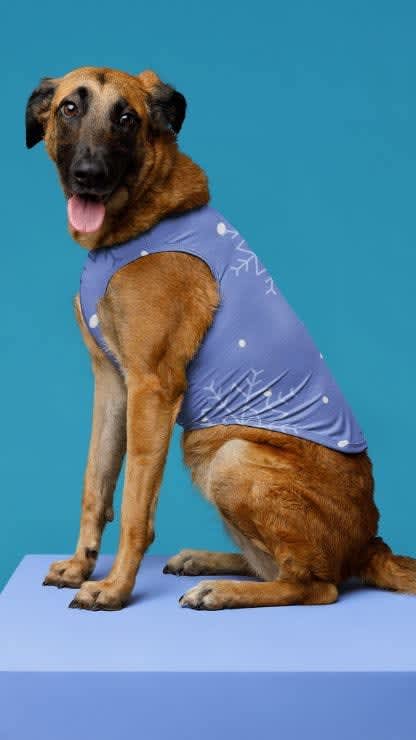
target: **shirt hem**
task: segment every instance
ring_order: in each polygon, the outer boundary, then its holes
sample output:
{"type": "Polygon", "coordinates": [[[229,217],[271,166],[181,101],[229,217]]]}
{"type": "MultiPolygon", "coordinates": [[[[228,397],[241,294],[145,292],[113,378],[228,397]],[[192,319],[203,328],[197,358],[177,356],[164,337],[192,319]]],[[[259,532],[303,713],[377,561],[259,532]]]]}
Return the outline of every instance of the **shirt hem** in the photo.
{"type": "Polygon", "coordinates": [[[290,432],[276,425],[261,426],[235,421],[231,423],[217,422],[197,423],[181,425],[186,432],[202,429],[211,428],[217,426],[230,426],[232,425],[241,426],[268,431],[275,431],[295,438],[302,439],[316,443],[344,454],[355,454],[365,451],[368,447],[367,441],[348,442],[348,445],[339,445],[338,442],[344,440],[333,440],[330,438],[310,432],[304,432],[300,433],[290,432]]]}

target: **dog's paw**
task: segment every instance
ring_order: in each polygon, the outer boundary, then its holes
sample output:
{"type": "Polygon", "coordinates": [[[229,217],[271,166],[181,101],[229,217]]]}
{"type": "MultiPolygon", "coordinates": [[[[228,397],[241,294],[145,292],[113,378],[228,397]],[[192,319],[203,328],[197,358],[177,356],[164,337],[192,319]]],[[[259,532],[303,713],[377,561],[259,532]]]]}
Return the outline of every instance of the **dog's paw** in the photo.
{"type": "Polygon", "coordinates": [[[202,575],[208,572],[207,567],[206,558],[204,559],[203,554],[196,550],[188,549],[184,549],[176,555],[169,559],[163,569],[163,573],[167,574],[182,575],[187,575],[191,576],[202,575]]]}
{"type": "Polygon", "coordinates": [[[102,610],[107,610],[109,611],[122,609],[126,604],[132,590],[121,589],[115,582],[108,579],[94,581],[85,581],[76,595],[74,599],[70,602],[69,607],[95,611],[102,610]]]}
{"type": "Polygon", "coordinates": [[[55,586],[59,588],[67,587],[70,588],[79,588],[84,581],[90,576],[92,570],[91,563],[84,559],[80,559],[75,556],[69,559],[57,561],[51,564],[50,569],[43,582],[44,586],[55,586]]]}
{"type": "Polygon", "coordinates": [[[180,606],[190,608],[197,610],[216,610],[226,608],[227,602],[224,585],[228,582],[212,580],[206,580],[201,582],[183,594],[179,599],[180,606]]]}

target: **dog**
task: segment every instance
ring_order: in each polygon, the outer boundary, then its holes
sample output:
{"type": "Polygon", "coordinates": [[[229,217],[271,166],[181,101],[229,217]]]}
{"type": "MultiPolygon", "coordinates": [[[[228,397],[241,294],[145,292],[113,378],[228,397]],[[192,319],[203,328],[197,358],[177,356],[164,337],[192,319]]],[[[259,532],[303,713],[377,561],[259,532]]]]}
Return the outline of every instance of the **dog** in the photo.
{"type": "Polygon", "coordinates": [[[235,229],[210,208],[208,182],[204,171],[178,148],[177,138],[187,111],[185,97],[151,71],[133,75],[107,68],[83,67],[58,78],[44,78],[30,96],[26,111],[26,136],[29,149],[43,139],[48,153],[55,163],[67,202],[70,234],[88,253],[83,292],[75,298],[76,316],[93,365],[95,389],[91,441],[85,475],[79,538],[74,556],[52,564],[43,584],[79,589],[70,607],[94,610],[115,610],[127,605],[144,552],[154,539],[153,519],[168,446],[175,421],[185,415],[184,458],[193,479],[218,512],[241,552],[227,553],[184,550],[166,562],[165,574],[258,576],[247,580],[204,580],[180,597],[180,606],[206,610],[300,604],[329,604],[337,600],[339,584],[353,575],[376,587],[416,593],[416,559],[395,555],[377,534],[379,514],[375,505],[372,466],[361,432],[312,346],[280,294],[273,281],[235,229]],[[246,363],[244,352],[263,353],[271,367],[282,362],[271,338],[257,340],[258,326],[251,326],[250,342],[227,325],[234,347],[213,350],[211,337],[219,337],[226,312],[233,310],[238,325],[252,290],[233,296],[250,273],[259,303],[258,325],[267,305],[277,323],[286,314],[285,353],[295,346],[293,333],[299,333],[303,360],[310,356],[312,370],[282,393],[289,369],[266,381],[264,371],[246,363]],[[113,520],[113,493],[125,453],[127,458],[122,505],[120,543],[112,568],[103,580],[91,580],[105,524],[113,520]],[[211,371],[225,372],[229,362],[233,381],[225,394],[216,388],[211,371]],[[206,229],[208,241],[193,252],[194,229],[206,229]],[[227,280],[227,310],[220,280],[227,280]],[[185,404],[192,390],[196,411],[185,404]],[[322,395],[324,384],[331,384],[331,395],[322,395]],[[202,401],[200,379],[206,383],[202,401]],[[334,417],[333,398],[340,413],[334,417]]]}

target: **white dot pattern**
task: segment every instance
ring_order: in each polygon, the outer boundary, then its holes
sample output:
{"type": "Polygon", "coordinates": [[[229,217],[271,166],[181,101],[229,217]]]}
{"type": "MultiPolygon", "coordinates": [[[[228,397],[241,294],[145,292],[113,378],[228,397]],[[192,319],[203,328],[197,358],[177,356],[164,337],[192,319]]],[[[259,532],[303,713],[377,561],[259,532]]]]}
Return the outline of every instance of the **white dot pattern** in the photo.
{"type": "Polygon", "coordinates": [[[97,314],[92,314],[90,318],[88,323],[90,328],[95,328],[98,326],[99,322],[99,320],[97,314]]]}

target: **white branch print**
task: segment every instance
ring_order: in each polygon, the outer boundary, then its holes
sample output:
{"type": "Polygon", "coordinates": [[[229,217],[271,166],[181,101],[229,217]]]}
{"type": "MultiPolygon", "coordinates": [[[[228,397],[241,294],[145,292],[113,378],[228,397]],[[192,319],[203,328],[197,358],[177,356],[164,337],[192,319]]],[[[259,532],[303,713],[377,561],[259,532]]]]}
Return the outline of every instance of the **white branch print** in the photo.
{"type": "Polygon", "coordinates": [[[231,266],[231,270],[237,278],[241,272],[247,273],[254,268],[254,273],[256,277],[263,277],[265,288],[265,295],[276,294],[276,290],[273,280],[268,274],[266,269],[260,262],[256,254],[249,249],[244,239],[241,239],[239,232],[234,229],[227,227],[223,222],[217,223],[217,233],[221,236],[228,234],[233,239],[239,237],[240,241],[235,250],[240,255],[236,256],[236,264],[231,266]]]}
{"type": "MultiPolygon", "coordinates": [[[[271,387],[279,378],[275,379],[270,383],[265,385],[262,377],[265,370],[258,370],[251,368],[247,376],[240,383],[234,383],[228,388],[217,384],[214,380],[203,389],[207,392],[206,405],[202,412],[202,423],[208,423],[218,417],[218,411],[221,411],[220,418],[216,423],[243,424],[271,429],[276,427],[276,421],[272,424],[266,420],[268,412],[273,411],[275,419],[279,420],[287,418],[287,413],[279,408],[284,403],[294,397],[303,386],[306,381],[302,381],[297,387],[291,387],[289,391],[285,393],[280,392],[274,400],[271,387]]],[[[297,435],[296,426],[283,425],[280,429],[297,435]]]]}

